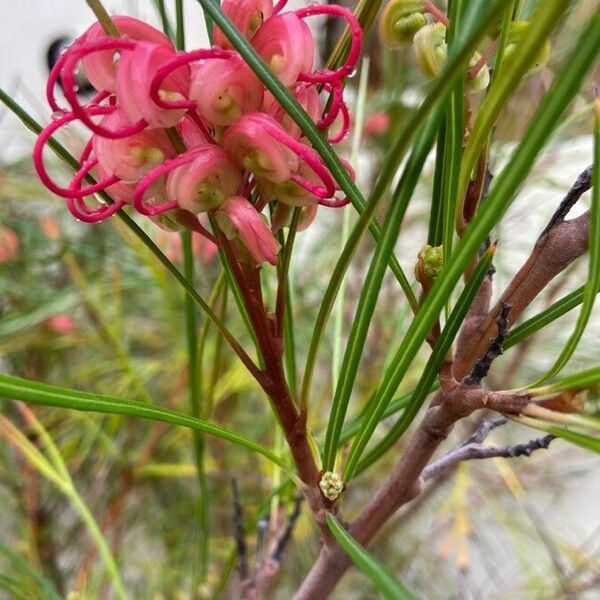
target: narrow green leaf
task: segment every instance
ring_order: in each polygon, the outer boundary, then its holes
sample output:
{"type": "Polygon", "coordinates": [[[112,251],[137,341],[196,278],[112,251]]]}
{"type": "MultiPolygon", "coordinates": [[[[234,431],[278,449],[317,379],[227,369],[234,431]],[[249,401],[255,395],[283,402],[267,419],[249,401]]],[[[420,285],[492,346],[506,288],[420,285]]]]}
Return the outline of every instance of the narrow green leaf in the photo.
{"type": "Polygon", "coordinates": [[[288,467],[282,459],[272,453],[269,449],[246,437],[206,421],[189,416],[170,409],[115,397],[81,392],[6,375],[0,373],[0,397],[21,400],[27,403],[41,405],[141,418],[182,426],[195,431],[218,437],[260,454],[288,472],[288,467]]]}
{"type": "MultiPolygon", "coordinates": [[[[442,214],[443,212],[442,231],[443,261],[447,263],[451,254],[455,229],[455,215],[457,204],[456,200],[465,133],[464,130],[465,78],[461,77],[456,80],[449,94],[446,107],[445,138],[443,165],[442,214]]],[[[450,26],[447,32],[447,40],[450,51],[457,42],[456,35],[460,32],[462,25],[462,0],[453,0],[449,5],[449,12],[450,26]]]]}
{"type": "MultiPolygon", "coordinates": [[[[478,113],[465,148],[460,175],[460,181],[458,189],[458,204],[457,217],[462,216],[462,206],[470,177],[478,157],[493,127],[500,112],[516,89],[519,82],[530,67],[538,54],[538,52],[570,4],[569,0],[546,0],[537,4],[536,11],[530,20],[531,26],[526,37],[521,41],[518,52],[513,52],[510,65],[503,61],[501,75],[493,79],[492,85],[478,113]]],[[[556,124],[552,122],[551,127],[556,124]]]]}
{"type": "Polygon", "coordinates": [[[364,448],[375,429],[383,412],[398,388],[407,370],[457,283],[480,246],[511,203],[515,193],[532,167],[537,155],[549,137],[555,124],[578,90],[586,74],[593,64],[600,47],[595,41],[600,25],[600,16],[594,16],[585,26],[569,59],[570,68],[562,71],[558,76],[518,147],[502,172],[497,176],[489,195],[457,245],[450,261],[443,268],[421,308],[412,322],[396,353],[395,358],[390,366],[385,372],[361,431],[354,440],[356,448],[364,448]]]}
{"type": "Polygon", "coordinates": [[[600,367],[596,367],[591,369],[570,375],[553,384],[536,389],[537,394],[546,393],[552,393],[570,390],[585,389],[591,388],[600,385],[600,367]]]}
{"type": "Polygon", "coordinates": [[[328,527],[340,545],[359,570],[368,577],[376,588],[386,600],[412,600],[416,598],[387,568],[380,564],[378,560],[360,544],[345,530],[331,513],[326,513],[326,519],[328,527]]]}
{"type": "Polygon", "coordinates": [[[504,349],[507,349],[518,344],[526,338],[548,325],[582,303],[584,294],[584,285],[556,302],[543,311],[527,320],[511,331],[504,343],[504,349]]]}
{"type": "Polygon", "coordinates": [[[390,149],[373,188],[366,206],[351,233],[331,276],[320,306],[308,351],[301,394],[301,405],[307,405],[319,347],[324,333],[326,324],[345,273],[358,247],[363,234],[367,227],[379,202],[387,190],[392,179],[396,173],[399,164],[413,137],[427,117],[445,98],[456,78],[460,76],[478,44],[490,25],[501,11],[503,4],[499,2],[487,2],[480,11],[470,11],[470,21],[465,20],[465,28],[469,33],[449,55],[442,73],[416,112],[409,119],[398,137],[390,149]]]}
{"type": "Polygon", "coordinates": [[[600,438],[598,438],[567,429],[553,426],[550,426],[545,429],[550,433],[551,433],[584,449],[592,451],[596,453],[600,453],[600,438]]]}
{"type": "Polygon", "coordinates": [[[383,234],[379,239],[360,295],[356,312],[354,316],[335,391],[327,429],[323,453],[324,470],[334,470],[336,456],[339,440],[353,387],[358,373],[358,368],[363,352],[369,327],[374,313],[387,265],[388,257],[392,252],[400,231],[401,224],[435,137],[439,125],[440,117],[439,111],[430,118],[415,144],[414,148],[390,205],[383,229],[383,234]]]}
{"type": "Polygon", "coordinates": [[[167,14],[164,0],[153,0],[154,5],[157,12],[160,17],[163,31],[171,40],[174,40],[174,34],[172,26],[170,22],[167,14]]]}
{"type": "Polygon", "coordinates": [[[359,439],[368,439],[357,437],[352,447],[345,467],[344,478],[347,482],[355,474],[363,471],[389,450],[407,429],[417,415],[429,393],[449,352],[453,342],[482,283],[487,274],[493,259],[495,247],[491,246],[482,258],[467,283],[456,304],[451,312],[436,344],[430,356],[408,404],[399,419],[380,442],[359,462],[366,445],[355,442],[359,439]]]}

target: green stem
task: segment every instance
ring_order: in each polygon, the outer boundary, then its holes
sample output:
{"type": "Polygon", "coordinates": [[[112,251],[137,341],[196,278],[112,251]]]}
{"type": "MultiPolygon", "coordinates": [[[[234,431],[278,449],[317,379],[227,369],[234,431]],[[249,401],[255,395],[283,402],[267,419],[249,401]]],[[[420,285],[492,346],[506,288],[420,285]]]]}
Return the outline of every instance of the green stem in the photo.
{"type": "Polygon", "coordinates": [[[175,0],[176,22],[176,46],[178,50],[185,50],[185,38],[184,21],[183,4],[183,0],[175,0]]]}
{"type": "MultiPolygon", "coordinates": [[[[199,494],[197,499],[196,512],[198,532],[200,537],[199,548],[200,577],[203,582],[207,575],[209,556],[209,522],[207,485],[206,481],[204,461],[204,450],[205,444],[203,435],[199,432],[193,432],[193,442],[199,494]]],[[[197,319],[195,303],[189,294],[185,294],[184,300],[185,306],[186,333],[188,360],[188,383],[192,416],[199,419],[201,415],[201,395],[198,366],[198,358],[197,319]]],[[[194,288],[194,261],[192,245],[192,233],[184,230],[181,235],[184,259],[184,275],[190,286],[194,288]]],[[[194,580],[192,588],[194,589],[198,586],[194,580]]]]}
{"type": "Polygon", "coordinates": [[[120,37],[121,35],[118,29],[111,19],[108,13],[100,0],[86,0],[86,2],[107,34],[113,37],[120,37]]]}

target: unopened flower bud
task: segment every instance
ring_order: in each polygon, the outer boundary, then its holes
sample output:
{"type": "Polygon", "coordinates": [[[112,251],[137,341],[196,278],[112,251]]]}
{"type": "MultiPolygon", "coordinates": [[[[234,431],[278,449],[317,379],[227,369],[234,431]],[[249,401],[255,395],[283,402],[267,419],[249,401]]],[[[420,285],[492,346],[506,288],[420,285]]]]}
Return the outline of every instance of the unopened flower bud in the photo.
{"type": "MultiPolygon", "coordinates": [[[[503,61],[511,61],[514,56],[519,52],[519,46],[521,42],[528,34],[531,24],[529,21],[515,21],[510,24],[508,32],[507,44],[504,53],[503,61]]],[[[532,65],[528,71],[528,74],[541,70],[549,61],[551,54],[551,46],[550,42],[547,38],[535,57],[532,65]]]]}
{"type": "Polygon", "coordinates": [[[424,13],[425,11],[421,0],[392,0],[386,6],[380,21],[380,35],[385,44],[392,48],[396,48],[411,44],[416,33],[428,23],[424,13]]]}
{"type": "MultiPolygon", "coordinates": [[[[87,78],[97,90],[106,90],[116,92],[116,73],[120,61],[113,50],[106,50],[87,55],[82,60],[83,69],[87,78]]],[[[173,48],[171,40],[163,33],[148,24],[129,16],[115,16],[110,18],[122,35],[131,40],[143,40],[162,45],[168,48],[173,48]]],[[[109,37],[104,30],[101,24],[97,22],[93,25],[79,38],[86,43],[98,42],[109,37]]]]}
{"type": "Polygon", "coordinates": [[[258,265],[267,262],[273,265],[277,264],[277,254],[282,247],[274,236],[265,219],[247,199],[241,196],[234,196],[227,199],[215,215],[216,220],[220,229],[229,240],[237,240],[246,251],[253,262],[258,265]]]}
{"type": "Polygon", "coordinates": [[[419,253],[417,262],[415,268],[415,276],[425,291],[428,291],[435,280],[441,271],[443,266],[443,247],[426,245],[419,253]]]}
{"type": "Polygon", "coordinates": [[[271,17],[260,27],[253,39],[253,45],[261,57],[270,67],[284,85],[291,86],[296,82],[300,73],[311,72],[313,67],[315,43],[308,25],[293,12],[288,12],[271,17]]]}
{"type": "MultiPolygon", "coordinates": [[[[220,8],[247,40],[251,40],[264,21],[271,17],[273,10],[273,5],[272,0],[223,0],[220,8]]],[[[215,27],[213,35],[215,44],[222,48],[234,48],[219,27],[215,27]]]]}
{"type": "MultiPolygon", "coordinates": [[[[138,181],[153,168],[163,163],[166,158],[174,155],[174,149],[165,132],[158,130],[146,130],[126,138],[111,139],[95,135],[93,139],[94,152],[103,171],[111,176],[117,176],[125,183],[134,183],[138,181]]],[[[102,119],[100,123],[103,127],[116,130],[128,124],[128,120],[120,111],[116,110],[102,119]]]]}
{"type": "Polygon", "coordinates": [[[414,36],[414,48],[417,62],[423,74],[428,78],[433,79],[439,75],[447,58],[446,28],[443,24],[438,22],[421,28],[414,36]]]}
{"type": "Polygon", "coordinates": [[[240,171],[231,161],[226,152],[216,145],[206,144],[201,150],[193,161],[173,169],[168,175],[167,184],[167,196],[176,200],[180,207],[195,214],[218,208],[229,197],[236,193],[242,181],[242,175],[240,171]]]}

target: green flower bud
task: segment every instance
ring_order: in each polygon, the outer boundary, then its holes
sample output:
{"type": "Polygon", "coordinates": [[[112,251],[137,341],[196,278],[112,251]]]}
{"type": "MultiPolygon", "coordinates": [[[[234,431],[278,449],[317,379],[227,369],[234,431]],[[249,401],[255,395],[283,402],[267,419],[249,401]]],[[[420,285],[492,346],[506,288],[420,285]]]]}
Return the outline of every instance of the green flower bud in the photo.
{"type": "Polygon", "coordinates": [[[417,263],[415,267],[415,276],[426,292],[431,288],[431,286],[443,268],[443,247],[426,245],[419,253],[417,263]]]}
{"type": "Polygon", "coordinates": [[[396,48],[412,44],[415,33],[427,24],[423,5],[420,0],[392,0],[386,5],[380,21],[380,35],[385,44],[392,48],[396,48]]]}
{"type": "Polygon", "coordinates": [[[414,48],[417,62],[422,72],[427,78],[432,79],[438,76],[442,69],[447,57],[447,46],[445,41],[446,33],[446,27],[440,23],[434,23],[426,26],[420,29],[414,36],[414,48]]]}
{"type": "MultiPolygon", "coordinates": [[[[510,61],[519,51],[518,47],[526,36],[531,24],[527,21],[515,21],[510,24],[508,32],[507,43],[504,53],[503,60],[510,61]]],[[[534,73],[542,69],[549,61],[551,54],[551,46],[550,42],[547,38],[535,57],[533,64],[529,69],[528,74],[534,73]]]]}

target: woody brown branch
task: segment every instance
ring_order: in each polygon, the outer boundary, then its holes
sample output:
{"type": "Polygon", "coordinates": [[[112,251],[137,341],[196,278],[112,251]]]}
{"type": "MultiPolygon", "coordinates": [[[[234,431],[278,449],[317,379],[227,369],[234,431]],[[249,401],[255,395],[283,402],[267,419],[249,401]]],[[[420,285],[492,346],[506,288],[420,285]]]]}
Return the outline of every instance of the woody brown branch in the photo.
{"type": "Polygon", "coordinates": [[[321,528],[324,536],[329,536],[324,517],[327,504],[319,489],[320,471],[318,467],[309,442],[306,420],[306,416],[299,412],[292,398],[287,382],[283,365],[283,339],[275,321],[266,309],[263,301],[260,280],[259,269],[238,260],[230,243],[224,236],[218,234],[234,276],[238,284],[264,360],[264,369],[257,374],[256,379],[269,398],[274,411],[282,429],[294,461],[298,475],[304,486],[302,491],[321,528]]]}
{"type": "MultiPolygon", "coordinates": [[[[563,220],[567,213],[563,210],[559,218],[551,221],[552,227],[546,228],[538,240],[530,256],[515,277],[494,308],[486,314],[491,291],[491,281],[485,282],[460,336],[452,370],[453,377],[446,375],[439,390],[390,477],[349,528],[350,533],[360,544],[367,545],[392,514],[420,493],[423,472],[434,453],[450,432],[455,423],[481,408],[488,408],[504,414],[519,414],[528,402],[527,397],[511,396],[496,392],[487,392],[480,387],[458,382],[469,374],[478,360],[486,354],[490,343],[498,334],[497,320],[504,306],[512,306],[504,324],[509,328],[530,303],[546,286],[551,280],[587,251],[589,231],[589,212],[569,221],[563,220]]],[[[350,564],[350,559],[336,543],[325,543],[314,565],[295,596],[296,600],[322,599],[328,597],[350,564]]]]}
{"type": "Polygon", "coordinates": [[[496,322],[504,304],[512,306],[507,320],[510,327],[538,295],[553,279],[577,259],[587,252],[588,246],[590,215],[588,211],[578,217],[567,221],[562,221],[539,238],[530,256],[513,279],[493,309],[479,322],[468,323],[468,327],[460,337],[454,362],[454,372],[456,379],[465,376],[472,368],[476,359],[485,352],[490,340],[497,332],[496,322]]]}

